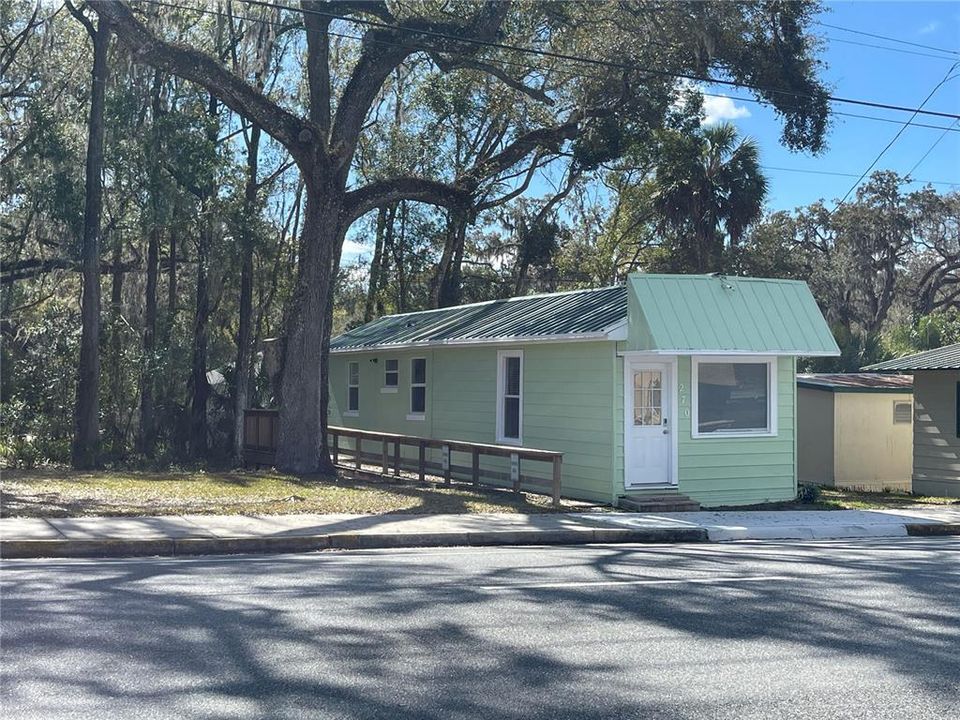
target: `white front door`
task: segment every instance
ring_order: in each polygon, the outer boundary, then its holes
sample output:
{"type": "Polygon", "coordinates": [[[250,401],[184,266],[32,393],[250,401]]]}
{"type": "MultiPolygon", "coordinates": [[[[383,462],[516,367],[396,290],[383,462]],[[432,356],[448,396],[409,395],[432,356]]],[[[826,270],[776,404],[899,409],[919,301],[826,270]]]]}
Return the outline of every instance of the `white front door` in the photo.
{"type": "Polygon", "coordinates": [[[673,482],[672,463],[673,454],[672,450],[675,419],[672,411],[673,381],[670,363],[635,362],[625,358],[625,485],[627,489],[655,485],[666,485],[673,482]]]}

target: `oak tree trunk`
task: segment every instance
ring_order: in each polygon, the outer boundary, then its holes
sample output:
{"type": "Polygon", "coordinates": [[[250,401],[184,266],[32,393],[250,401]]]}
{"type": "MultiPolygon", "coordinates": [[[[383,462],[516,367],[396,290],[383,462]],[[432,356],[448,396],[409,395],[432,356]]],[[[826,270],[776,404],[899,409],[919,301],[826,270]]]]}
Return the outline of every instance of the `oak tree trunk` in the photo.
{"type": "Polygon", "coordinates": [[[100,218],[102,207],[102,176],[104,132],[105,83],[107,78],[110,29],[107,22],[99,19],[93,38],[94,58],[93,62],[91,103],[88,127],[88,142],[86,160],[84,224],[82,242],[82,269],[83,287],[81,299],[82,330],[75,413],[75,428],[72,449],[72,463],[76,469],[87,469],[97,466],[99,452],[100,306],[100,218]]]}
{"type": "Polygon", "coordinates": [[[340,223],[343,198],[343,191],[315,178],[307,178],[307,195],[303,230],[300,243],[302,255],[297,282],[288,319],[279,419],[279,433],[276,463],[279,470],[298,473],[334,473],[329,455],[325,430],[327,423],[328,374],[327,353],[330,338],[331,298],[334,271],[335,249],[341,247],[344,231],[340,223]]]}

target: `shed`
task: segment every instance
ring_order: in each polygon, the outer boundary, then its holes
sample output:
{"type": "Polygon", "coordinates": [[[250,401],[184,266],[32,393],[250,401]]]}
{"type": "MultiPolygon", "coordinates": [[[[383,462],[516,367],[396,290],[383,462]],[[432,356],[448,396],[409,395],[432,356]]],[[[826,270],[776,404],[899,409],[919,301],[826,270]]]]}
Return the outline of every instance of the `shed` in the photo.
{"type": "Polygon", "coordinates": [[[888,373],[912,373],[914,406],[913,435],[912,488],[915,493],[935,496],[960,497],[960,343],[864,367],[865,371],[888,373]]]}
{"type": "Polygon", "coordinates": [[[837,374],[801,374],[797,376],[798,428],[798,478],[800,482],[871,491],[895,490],[911,491],[913,433],[912,422],[912,377],[908,375],[876,375],[868,373],[841,373],[837,374]]]}
{"type": "Polygon", "coordinates": [[[711,275],[632,274],[625,285],[529,296],[384,317],[344,333],[331,341],[330,422],[337,425],[432,438],[522,446],[563,452],[563,494],[573,498],[625,504],[632,499],[656,496],[687,497],[708,506],[755,503],[794,498],[796,490],[795,373],[797,355],[839,355],[837,346],[805,282],[711,275]]]}

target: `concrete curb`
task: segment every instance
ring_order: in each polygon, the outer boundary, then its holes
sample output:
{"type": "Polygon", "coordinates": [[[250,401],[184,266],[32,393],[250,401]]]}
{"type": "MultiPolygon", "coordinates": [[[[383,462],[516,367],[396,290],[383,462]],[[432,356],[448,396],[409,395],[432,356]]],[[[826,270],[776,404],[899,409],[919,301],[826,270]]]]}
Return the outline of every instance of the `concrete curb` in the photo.
{"type": "Polygon", "coordinates": [[[637,543],[656,544],[709,542],[707,529],[694,527],[690,528],[652,528],[648,529],[594,528],[554,530],[519,530],[513,531],[410,533],[342,533],[308,536],[289,535],[285,536],[208,538],[204,537],[159,539],[0,540],[0,558],[9,559],[123,557],[221,555],[306,552],[331,549],[382,549],[467,546],[562,545],[602,543],[637,543]]]}

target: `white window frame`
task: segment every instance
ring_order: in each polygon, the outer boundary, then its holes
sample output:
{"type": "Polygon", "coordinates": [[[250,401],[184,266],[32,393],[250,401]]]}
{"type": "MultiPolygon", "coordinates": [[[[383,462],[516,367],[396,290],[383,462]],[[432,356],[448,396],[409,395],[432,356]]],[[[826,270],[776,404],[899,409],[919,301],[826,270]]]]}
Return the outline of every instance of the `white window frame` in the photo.
{"type": "Polygon", "coordinates": [[[347,389],[345,406],[346,408],[342,415],[345,417],[358,417],[359,413],[360,391],[359,393],[360,383],[360,361],[348,361],[346,364],[346,381],[347,389]],[[350,390],[355,387],[357,388],[357,407],[354,411],[350,409],[350,390]],[[357,369],[357,380],[356,384],[351,384],[351,366],[355,365],[357,369]]]}
{"type": "Polygon", "coordinates": [[[399,391],[400,381],[400,362],[398,358],[384,358],[384,367],[383,384],[380,390],[381,393],[386,394],[394,394],[399,391]],[[387,375],[396,373],[396,385],[389,385],[387,382],[387,375]],[[388,365],[391,361],[396,363],[396,370],[388,370],[388,365]]]}
{"type": "Polygon", "coordinates": [[[778,392],[777,357],[762,355],[706,355],[698,356],[691,357],[691,437],[695,439],[711,439],[720,440],[736,438],[778,437],[778,392]],[[748,364],[767,364],[767,400],[768,428],[760,430],[751,430],[721,431],[706,433],[699,433],[699,364],[713,364],[715,363],[748,364]]]}
{"type": "Polygon", "coordinates": [[[409,412],[406,419],[413,421],[424,421],[426,417],[428,376],[427,378],[428,367],[427,358],[423,356],[411,357],[409,366],[410,372],[409,393],[408,408],[409,412]],[[413,388],[423,387],[424,391],[424,410],[416,413],[413,409],[413,388]],[[424,383],[414,383],[414,363],[418,360],[424,361],[424,383]]]}
{"type": "Polygon", "coordinates": [[[523,350],[500,350],[497,354],[497,367],[496,438],[498,444],[522,445],[523,432],[524,380],[524,361],[523,350]],[[504,406],[506,379],[504,370],[505,364],[505,358],[519,358],[520,370],[519,385],[520,392],[518,398],[518,438],[504,437],[504,406]]]}

